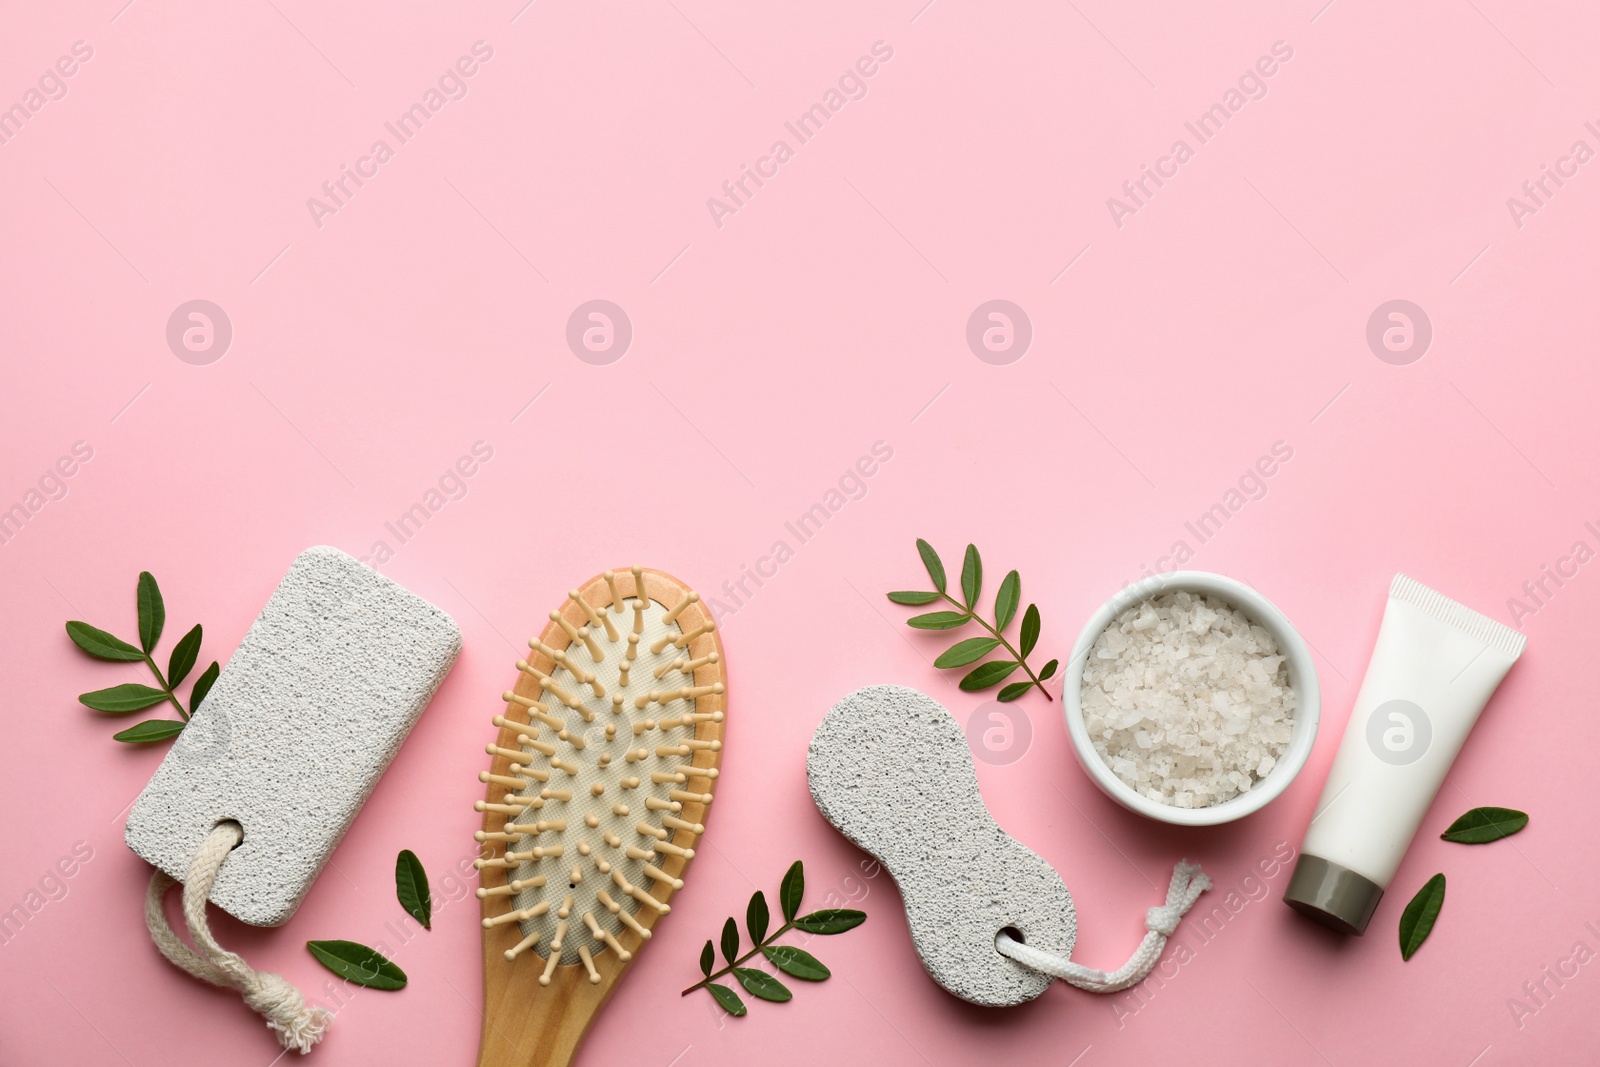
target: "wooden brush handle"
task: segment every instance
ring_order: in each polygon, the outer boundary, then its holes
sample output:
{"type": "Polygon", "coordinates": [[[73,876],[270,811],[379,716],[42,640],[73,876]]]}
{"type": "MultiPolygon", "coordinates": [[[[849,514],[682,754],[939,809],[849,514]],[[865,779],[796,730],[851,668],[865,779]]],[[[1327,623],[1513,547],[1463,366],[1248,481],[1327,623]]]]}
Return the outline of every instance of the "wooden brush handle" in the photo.
{"type": "Polygon", "coordinates": [[[626,968],[609,952],[594,961],[603,978],[600,984],[592,985],[582,965],[558,967],[548,987],[537,983],[545,961],[530,951],[512,963],[504,960],[500,953],[518,941],[514,924],[499,938],[485,937],[485,1008],[478,1067],[567,1067],[572,1061],[581,1042],[626,968]],[[491,949],[489,941],[501,941],[498,950],[491,949]]]}

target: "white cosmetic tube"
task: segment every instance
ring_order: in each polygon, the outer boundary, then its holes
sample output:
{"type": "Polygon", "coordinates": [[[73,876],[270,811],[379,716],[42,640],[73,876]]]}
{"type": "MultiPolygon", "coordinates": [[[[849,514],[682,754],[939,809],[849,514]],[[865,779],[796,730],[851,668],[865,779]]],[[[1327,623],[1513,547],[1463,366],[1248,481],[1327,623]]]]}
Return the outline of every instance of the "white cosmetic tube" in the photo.
{"type": "Polygon", "coordinates": [[[1375,648],[1284,898],[1292,908],[1344,933],[1362,934],[1436,794],[1484,706],[1525,647],[1525,636],[1402,575],[1395,575],[1375,648]]]}

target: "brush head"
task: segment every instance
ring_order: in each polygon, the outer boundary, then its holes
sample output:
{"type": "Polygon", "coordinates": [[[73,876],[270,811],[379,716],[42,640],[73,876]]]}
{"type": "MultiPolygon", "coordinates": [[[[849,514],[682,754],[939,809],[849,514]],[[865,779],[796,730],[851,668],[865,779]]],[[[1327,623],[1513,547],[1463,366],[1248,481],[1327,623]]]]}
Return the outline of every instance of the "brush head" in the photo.
{"type": "Polygon", "coordinates": [[[682,880],[704,822],[718,772],[726,702],[723,657],[711,615],[692,592],[669,575],[637,567],[606,572],[570,593],[518,665],[516,686],[505,693],[490,769],[479,776],[488,785],[482,830],[477,832],[487,976],[496,968],[538,968],[539,986],[565,979],[610,985],[646,939],[682,880]]]}

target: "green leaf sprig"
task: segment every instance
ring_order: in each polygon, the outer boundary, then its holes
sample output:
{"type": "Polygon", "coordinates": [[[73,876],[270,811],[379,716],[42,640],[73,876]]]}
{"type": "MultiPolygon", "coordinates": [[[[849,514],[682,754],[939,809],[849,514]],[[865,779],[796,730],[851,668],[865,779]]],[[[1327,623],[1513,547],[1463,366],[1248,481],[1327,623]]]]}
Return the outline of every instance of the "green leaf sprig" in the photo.
{"type": "Polygon", "coordinates": [[[317,961],[338,976],[356,985],[379,990],[392,991],[404,988],[408,980],[404,971],[377,950],[355,942],[344,940],[313,940],[306,942],[306,947],[317,961]]]}
{"type": "Polygon", "coordinates": [[[1529,817],[1526,813],[1513,809],[1489,806],[1473,808],[1454,821],[1441,836],[1442,840],[1456,843],[1473,844],[1489,843],[1515,834],[1528,825],[1529,817]]]}
{"type": "Polygon", "coordinates": [[[136,646],[92,625],[76,620],[65,623],[66,633],[81,650],[98,659],[117,662],[144,662],[154,675],[158,688],[132,682],[82,694],[78,698],[88,708],[110,715],[125,715],[169,701],[178,711],[179,719],[149,719],[113,735],[114,740],[127,743],[151,743],[176,737],[204,700],[221,671],[216,660],[193,682],[187,709],[175,692],[198,662],[203,630],[198,623],[172,647],[165,675],[152,657],[167,620],[164,602],[156,581],[148,571],[139,574],[136,597],[139,642],[136,646]]]}
{"type": "MultiPolygon", "coordinates": [[[[1471,809],[1455,820],[1441,835],[1441,839],[1449,842],[1475,845],[1490,843],[1511,836],[1525,828],[1530,820],[1526,813],[1514,809],[1492,806],[1483,806],[1471,809]]],[[[1445,875],[1440,873],[1432,877],[1407,905],[1402,914],[1399,927],[1400,946],[1403,959],[1408,961],[1430,934],[1441,911],[1445,893],[1445,875]]]]}
{"type": "Polygon", "coordinates": [[[704,978],[681,992],[685,996],[697,989],[706,988],[724,1009],[737,1018],[747,1014],[747,1007],[735,990],[714,980],[730,972],[749,995],[771,1002],[788,1002],[793,994],[776,976],[758,968],[742,966],[759,953],[785,975],[807,981],[822,981],[831,976],[829,969],[808,952],[794,946],[774,944],[778,938],[792,929],[814,934],[838,934],[854,928],[866,920],[865,912],[847,909],[824,909],[804,915],[798,915],[804,891],[803,864],[798,860],[791,865],[780,883],[779,904],[785,923],[769,935],[770,915],[765,895],[758,889],[747,905],[746,928],[753,947],[741,955],[740,931],[734,918],[728,917],[720,935],[720,948],[727,965],[715,971],[716,951],[711,940],[705,942],[699,962],[704,978]]]}
{"type": "Polygon", "coordinates": [[[1431,933],[1444,901],[1446,884],[1444,873],[1439,873],[1431,877],[1405,907],[1399,923],[1399,941],[1403,959],[1408,961],[1431,933]]]}
{"type": "Polygon", "coordinates": [[[997,696],[1001,702],[1014,701],[1036,686],[1048,701],[1053,699],[1043,684],[1055,674],[1060,662],[1052,658],[1037,674],[1026,660],[1036,646],[1040,632],[1040,614],[1035,604],[1029,604],[1021,620],[1019,645],[1015,645],[1004,635],[1021,603],[1020,578],[1016,569],[1005,575],[996,594],[992,624],[980,614],[979,600],[982,589],[982,562],[978,550],[971,543],[966,548],[960,580],[960,601],[947,593],[947,577],[941,558],[927,541],[919,538],[915,544],[935,588],[931,591],[897,591],[886,594],[893,603],[919,607],[941,601],[958,610],[938,610],[909,618],[906,623],[913,628],[925,630],[953,630],[975,621],[990,636],[962,639],[939,656],[934,665],[944,669],[970,666],[1001,647],[1007,655],[980,663],[962,678],[958,687],[964,691],[979,691],[993,687],[1021,668],[1029,680],[1008,683],[997,696]]]}
{"type": "Polygon", "coordinates": [[[395,871],[397,899],[406,912],[419,922],[426,929],[431,929],[432,902],[429,882],[424,868],[416,854],[407,848],[398,852],[395,871]]]}
{"type": "MultiPolygon", "coordinates": [[[[335,939],[306,941],[306,946],[314,958],[333,973],[356,986],[394,992],[406,986],[408,978],[402,969],[378,950],[357,942],[335,939]]],[[[426,928],[431,929],[432,901],[427,875],[419,859],[411,850],[403,849],[396,855],[396,895],[403,909],[426,928]]]]}

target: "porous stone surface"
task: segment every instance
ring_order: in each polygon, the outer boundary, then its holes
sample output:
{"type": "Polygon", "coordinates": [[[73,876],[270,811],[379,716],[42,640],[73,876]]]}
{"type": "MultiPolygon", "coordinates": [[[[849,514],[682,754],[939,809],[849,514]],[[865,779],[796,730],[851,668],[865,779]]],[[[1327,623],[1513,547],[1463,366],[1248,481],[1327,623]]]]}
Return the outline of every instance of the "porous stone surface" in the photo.
{"type": "Polygon", "coordinates": [[[967,741],[959,724],[939,702],[912,688],[884,685],[861,689],[837,703],[817,728],[810,743],[807,768],[809,786],[820,813],[852,841],[881,860],[901,892],[915,949],[930,976],[953,995],[983,1006],[1010,1006],[1031,1000],[1045,991],[1052,979],[1003,956],[995,948],[996,933],[1008,927],[1021,931],[1023,941],[1066,958],[1075,945],[1076,916],[1069,890],[1049,863],[1004,832],[983,803],[967,741]]]}
{"type": "Polygon", "coordinates": [[[220,674],[212,689],[130,810],[124,838],[134,853],[181,881],[194,853],[218,821],[237,820],[244,839],[223,864],[210,900],[238,919],[257,926],[279,926],[291,917],[457,657],[461,647],[460,629],[444,612],[336,548],[312,547],[298,556],[220,674]]]}

